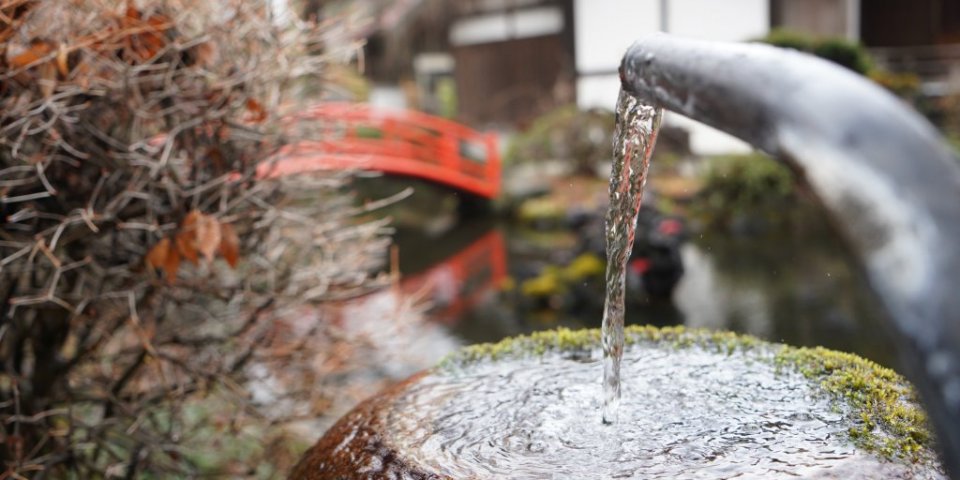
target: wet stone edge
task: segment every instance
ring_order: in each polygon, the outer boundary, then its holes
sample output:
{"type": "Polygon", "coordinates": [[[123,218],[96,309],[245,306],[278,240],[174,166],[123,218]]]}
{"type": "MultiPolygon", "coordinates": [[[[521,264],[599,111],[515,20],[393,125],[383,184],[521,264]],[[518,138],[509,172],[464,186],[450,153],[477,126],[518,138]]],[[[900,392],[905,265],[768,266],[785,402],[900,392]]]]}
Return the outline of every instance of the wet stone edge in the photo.
{"type": "MultiPolygon", "coordinates": [[[[907,380],[893,370],[853,354],[822,348],[795,347],[761,340],[751,336],[729,332],[686,328],[681,326],[661,327],[632,325],[625,328],[625,342],[627,346],[645,344],[669,345],[675,348],[697,347],[722,354],[747,353],[759,360],[770,362],[780,371],[798,372],[814,383],[835,401],[845,406],[852,425],[848,430],[850,440],[859,448],[890,460],[927,464],[936,464],[934,439],[929,429],[926,414],[921,408],[914,389],[907,380]]],[[[560,328],[505,339],[499,342],[467,346],[444,359],[434,370],[439,374],[449,374],[478,362],[539,356],[550,353],[576,354],[580,352],[586,354],[600,347],[600,329],[573,330],[560,328]]]]}

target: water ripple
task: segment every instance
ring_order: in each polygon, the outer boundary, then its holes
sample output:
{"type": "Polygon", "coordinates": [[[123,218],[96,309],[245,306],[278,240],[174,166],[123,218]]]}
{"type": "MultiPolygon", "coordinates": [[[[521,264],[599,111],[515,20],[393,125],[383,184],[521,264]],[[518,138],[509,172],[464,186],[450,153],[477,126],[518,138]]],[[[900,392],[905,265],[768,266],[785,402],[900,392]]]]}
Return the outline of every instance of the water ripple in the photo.
{"type": "Polygon", "coordinates": [[[674,347],[646,345],[629,349],[623,361],[623,400],[617,425],[603,425],[601,419],[600,351],[593,353],[592,360],[562,358],[558,355],[473,365],[462,371],[434,373],[411,385],[386,414],[386,435],[402,457],[437,474],[454,478],[678,478],[716,479],[727,478],[944,478],[934,468],[892,463],[854,448],[846,433],[852,424],[843,409],[798,373],[778,372],[767,360],[739,352],[730,356],[694,347],[677,351],[674,347]]]}

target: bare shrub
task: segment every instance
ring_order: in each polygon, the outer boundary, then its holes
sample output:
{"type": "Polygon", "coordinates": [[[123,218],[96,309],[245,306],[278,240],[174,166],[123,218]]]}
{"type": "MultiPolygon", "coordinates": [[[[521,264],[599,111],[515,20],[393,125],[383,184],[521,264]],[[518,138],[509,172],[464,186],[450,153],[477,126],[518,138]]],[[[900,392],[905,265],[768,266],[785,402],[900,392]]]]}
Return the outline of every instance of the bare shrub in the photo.
{"type": "Polygon", "coordinates": [[[264,182],[264,159],[297,134],[281,120],[292,87],[321,81],[325,57],[319,41],[323,29],[289,18],[279,22],[268,1],[118,0],[0,0],[0,189],[3,227],[0,236],[0,458],[4,464],[0,477],[87,478],[193,475],[204,473],[257,474],[257,461],[283,461],[277,446],[257,432],[257,459],[229,438],[250,427],[244,418],[261,418],[244,383],[252,363],[292,355],[298,344],[281,351],[261,348],[278,335],[278,306],[288,311],[305,302],[347,297],[367,288],[385,245],[383,224],[357,224],[343,191],[346,175],[264,182]],[[246,465],[225,466],[221,458],[246,458],[246,465]]]}

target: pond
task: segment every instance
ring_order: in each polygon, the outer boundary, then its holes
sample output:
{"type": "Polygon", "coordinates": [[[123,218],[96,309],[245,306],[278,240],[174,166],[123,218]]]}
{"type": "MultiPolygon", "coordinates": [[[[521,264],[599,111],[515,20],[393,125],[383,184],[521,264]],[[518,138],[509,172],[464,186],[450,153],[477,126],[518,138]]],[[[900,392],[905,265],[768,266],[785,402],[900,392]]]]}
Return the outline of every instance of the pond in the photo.
{"type": "MultiPolygon", "coordinates": [[[[684,272],[668,297],[654,297],[628,284],[626,324],[681,325],[747,333],[766,340],[800,346],[819,346],[855,353],[886,366],[897,368],[891,338],[884,329],[881,309],[849,252],[813,201],[802,199],[788,214],[791,220],[759,233],[691,232],[679,250],[684,272]]],[[[433,305],[428,314],[462,344],[496,341],[508,336],[561,326],[573,328],[599,327],[603,309],[602,276],[587,276],[561,288],[558,294],[537,299],[524,294],[520,286],[551,268],[571,263],[590,241],[574,229],[536,230],[511,222],[488,219],[464,220],[439,237],[417,229],[400,229],[395,238],[399,253],[399,267],[406,281],[413,282],[433,305]]]]}

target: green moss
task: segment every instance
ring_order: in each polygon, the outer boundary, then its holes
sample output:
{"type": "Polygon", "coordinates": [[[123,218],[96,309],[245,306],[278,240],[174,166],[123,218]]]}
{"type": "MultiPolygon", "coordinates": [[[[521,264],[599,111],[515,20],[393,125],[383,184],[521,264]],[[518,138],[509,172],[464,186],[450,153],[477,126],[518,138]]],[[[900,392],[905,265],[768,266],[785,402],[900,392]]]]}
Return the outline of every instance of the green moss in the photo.
{"type": "MultiPolygon", "coordinates": [[[[460,366],[478,361],[541,355],[548,352],[554,352],[600,348],[600,331],[596,329],[570,330],[564,327],[553,330],[541,331],[527,335],[508,338],[496,343],[479,344],[466,347],[446,358],[441,364],[441,368],[460,366]]],[[[625,327],[625,344],[632,345],[647,342],[673,345],[679,347],[688,347],[696,345],[725,353],[732,353],[738,350],[748,350],[766,344],[756,338],[729,332],[721,332],[698,329],[688,329],[682,326],[662,327],[633,325],[625,327]]]]}
{"type": "MultiPolygon", "coordinates": [[[[770,343],[748,336],[733,333],[676,327],[628,326],[625,330],[625,344],[655,343],[680,348],[697,346],[728,354],[740,351],[758,351],[757,359],[768,359],[779,368],[798,372],[817,384],[829,394],[845,403],[855,424],[849,431],[850,438],[859,447],[889,458],[898,458],[916,462],[932,457],[932,437],[927,426],[926,416],[921,409],[911,386],[894,371],[852,354],[820,348],[800,348],[770,343]]],[[[596,329],[574,330],[560,328],[506,339],[497,343],[468,346],[444,360],[438,368],[452,370],[477,361],[538,356],[550,352],[600,349],[600,331],[596,329]]]]}
{"type": "Polygon", "coordinates": [[[819,347],[815,348],[800,348],[784,347],[774,359],[778,365],[791,367],[810,379],[819,380],[821,386],[830,393],[845,400],[859,416],[859,424],[850,429],[850,436],[858,446],[888,457],[898,457],[916,461],[922,452],[929,452],[933,441],[928,429],[925,414],[919,406],[914,391],[905,380],[894,371],[852,354],[833,351],[819,347]]]}

